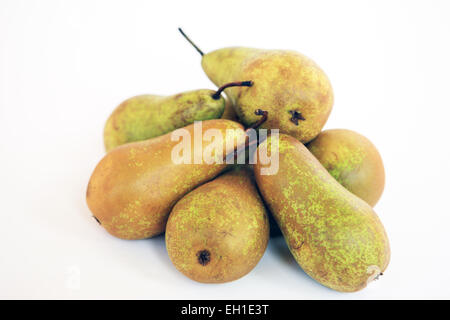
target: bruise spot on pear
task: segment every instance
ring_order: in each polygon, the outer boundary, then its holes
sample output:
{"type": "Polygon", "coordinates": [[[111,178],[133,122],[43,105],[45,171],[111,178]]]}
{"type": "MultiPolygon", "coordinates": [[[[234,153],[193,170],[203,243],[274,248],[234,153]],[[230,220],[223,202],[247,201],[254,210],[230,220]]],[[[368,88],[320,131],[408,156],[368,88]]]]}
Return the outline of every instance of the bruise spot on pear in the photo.
{"type": "Polygon", "coordinates": [[[203,266],[206,266],[210,261],[210,252],[207,250],[202,250],[197,253],[198,262],[203,266]]]}

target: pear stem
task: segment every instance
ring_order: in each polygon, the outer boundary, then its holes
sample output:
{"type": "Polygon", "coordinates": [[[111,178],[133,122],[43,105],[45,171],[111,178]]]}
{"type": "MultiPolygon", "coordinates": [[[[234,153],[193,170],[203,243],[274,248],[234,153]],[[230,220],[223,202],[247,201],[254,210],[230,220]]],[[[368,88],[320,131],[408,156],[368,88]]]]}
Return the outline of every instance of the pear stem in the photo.
{"type": "Polygon", "coordinates": [[[240,82],[234,82],[228,83],[220,87],[212,96],[213,99],[217,100],[219,99],[221,94],[226,88],[240,86],[244,86],[249,87],[253,86],[253,81],[242,81],[240,82]]]}
{"type": "MultiPolygon", "coordinates": [[[[258,127],[266,121],[268,117],[268,111],[263,111],[262,109],[259,109],[255,110],[255,115],[259,115],[262,116],[257,122],[250,126],[245,130],[246,135],[244,145],[244,150],[253,145],[257,144],[257,140],[249,141],[249,137],[247,134],[248,131],[252,129],[256,129],[258,127]]],[[[233,158],[237,158],[239,146],[237,148],[225,156],[224,161],[230,157],[233,156],[233,158]]]]}
{"type": "Polygon", "coordinates": [[[188,42],[199,52],[202,57],[204,55],[203,51],[199,49],[195,43],[185,34],[181,28],[178,28],[179,31],[188,42]]]}

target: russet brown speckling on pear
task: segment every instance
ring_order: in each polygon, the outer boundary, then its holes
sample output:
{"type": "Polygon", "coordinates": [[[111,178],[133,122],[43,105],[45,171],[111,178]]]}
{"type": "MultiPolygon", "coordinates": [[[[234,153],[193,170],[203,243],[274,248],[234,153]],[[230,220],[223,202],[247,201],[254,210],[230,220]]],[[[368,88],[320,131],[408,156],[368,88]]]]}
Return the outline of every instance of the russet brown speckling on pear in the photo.
{"type": "Polygon", "coordinates": [[[230,106],[221,95],[222,90],[230,85],[234,85],[251,86],[251,81],[245,81],[241,82],[234,82],[216,91],[203,89],[180,93],[175,95],[168,96],[148,95],[142,95],[133,97],[122,102],[113,112],[107,120],[104,130],[104,142],[106,151],[109,151],[118,146],[127,143],[146,140],[155,137],[168,133],[176,129],[184,127],[196,121],[223,118],[231,119],[230,106]],[[227,112],[226,116],[223,111],[227,112]]]}
{"type": "Polygon", "coordinates": [[[309,150],[321,163],[335,179],[347,189],[372,206],[376,204],[380,198],[383,192],[385,181],[385,173],[383,163],[380,154],[372,142],[365,137],[353,131],[344,129],[333,129],[323,131],[312,141],[306,146],[309,150]]]}
{"type": "Polygon", "coordinates": [[[221,119],[226,119],[236,121],[238,121],[238,118],[234,110],[234,108],[229,98],[225,98],[225,108],[223,113],[221,117],[221,119]]]}
{"type": "Polygon", "coordinates": [[[224,48],[205,54],[179,29],[182,34],[197,50],[202,56],[202,67],[211,81],[219,87],[235,79],[247,79],[253,81],[254,85],[250,88],[230,88],[224,91],[230,99],[241,122],[246,125],[253,123],[258,119],[253,112],[256,106],[263,106],[269,113],[269,118],[260,128],[279,129],[281,133],[289,134],[303,143],[307,143],[319,134],[330,114],[333,103],[333,92],[329,80],[325,74],[315,62],[303,55],[294,51],[284,50],[267,50],[239,47],[224,48]]]}
{"type": "Polygon", "coordinates": [[[385,270],[390,260],[390,250],[388,238],[380,220],[370,205],[353,194],[336,181],[304,145],[291,136],[280,134],[278,139],[272,135],[257,147],[275,152],[279,151],[279,168],[278,173],[263,175],[261,169],[268,167],[258,160],[254,167],[255,178],[262,196],[280,228],[294,258],[307,274],[322,284],[338,291],[349,292],[361,290],[371,281],[378,278],[385,270]]]}
{"type": "Polygon", "coordinates": [[[223,154],[227,154],[236,149],[238,141],[246,135],[240,123],[222,119],[203,121],[201,134],[202,144],[200,151],[194,141],[198,135],[194,133],[195,123],[177,131],[187,133],[184,142],[172,141],[172,133],[140,142],[131,143],[117,147],[106,154],[96,167],[90,179],[87,191],[87,203],[93,215],[97,220],[110,234],[123,239],[142,239],[152,237],[164,232],[167,219],[173,205],[184,195],[196,187],[220,174],[226,167],[225,163],[214,162],[209,165],[204,161],[196,165],[194,161],[195,152],[202,156],[206,153],[215,152],[208,149],[212,142],[202,134],[209,129],[215,129],[221,133],[223,154]],[[191,160],[189,164],[173,162],[172,151],[177,150],[181,153],[187,152],[191,160]],[[175,148],[185,145],[190,152],[175,148]]]}
{"type": "Polygon", "coordinates": [[[247,274],[255,267],[262,257],[266,249],[269,237],[269,226],[266,210],[257,191],[251,170],[244,167],[236,167],[217,178],[195,189],[178,201],[170,214],[166,229],[166,245],[170,259],[178,270],[193,280],[206,283],[221,283],[235,280],[247,274]]]}

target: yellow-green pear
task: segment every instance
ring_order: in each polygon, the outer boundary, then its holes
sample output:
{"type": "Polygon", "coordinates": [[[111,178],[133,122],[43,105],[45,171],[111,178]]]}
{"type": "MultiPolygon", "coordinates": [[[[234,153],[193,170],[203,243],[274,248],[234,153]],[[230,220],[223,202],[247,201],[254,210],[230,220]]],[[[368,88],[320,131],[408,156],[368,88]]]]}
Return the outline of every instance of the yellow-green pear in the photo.
{"type": "Polygon", "coordinates": [[[385,270],[390,260],[390,250],[388,238],[382,223],[370,205],[353,194],[336,181],[303,144],[291,136],[280,134],[279,136],[271,135],[257,148],[278,153],[278,172],[263,171],[273,165],[264,163],[258,158],[253,168],[258,187],[263,197],[279,226],[294,258],[307,274],[329,288],[345,292],[361,290],[371,281],[378,278],[385,270]]]}
{"type": "Polygon", "coordinates": [[[219,87],[236,79],[245,79],[253,82],[253,86],[249,88],[235,87],[226,89],[225,92],[230,99],[241,122],[246,125],[253,123],[258,119],[254,113],[255,106],[261,107],[269,112],[269,118],[260,128],[279,129],[281,133],[289,134],[303,143],[307,143],[318,135],[326,122],[331,111],[333,103],[333,91],[328,77],[316,63],[304,55],[294,51],[286,50],[268,50],[240,47],[224,48],[205,54],[179,29],[180,31],[202,56],[202,65],[203,69],[211,81],[219,87]]]}
{"type": "Polygon", "coordinates": [[[225,108],[223,113],[221,117],[221,119],[227,119],[235,121],[238,121],[238,119],[233,106],[230,100],[231,99],[226,98],[225,101],[225,108]]]}
{"type": "MultiPolygon", "coordinates": [[[[104,144],[107,152],[118,146],[127,143],[145,140],[168,133],[178,128],[184,127],[197,121],[223,118],[234,120],[232,116],[230,103],[226,104],[225,99],[221,95],[222,90],[215,91],[206,89],[200,89],[176,94],[168,96],[150,95],[139,95],[126,100],[117,107],[110,116],[107,121],[104,130],[104,144]]],[[[230,85],[239,86],[248,86],[252,83],[243,81],[245,82],[234,82],[230,85]]]]}

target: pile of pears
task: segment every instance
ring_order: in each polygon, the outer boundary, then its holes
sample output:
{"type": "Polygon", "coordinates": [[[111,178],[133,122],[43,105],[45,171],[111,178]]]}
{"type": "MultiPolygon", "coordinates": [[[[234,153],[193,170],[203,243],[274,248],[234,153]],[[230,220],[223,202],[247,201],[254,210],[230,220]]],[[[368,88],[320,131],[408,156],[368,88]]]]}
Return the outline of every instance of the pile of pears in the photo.
{"type": "MultiPolygon", "coordinates": [[[[237,47],[221,49],[205,54],[180,30],[183,35],[202,56],[201,64],[208,77],[219,88],[215,90],[204,89],[184,92],[169,96],[143,95],[130,98],[119,105],[107,120],[104,130],[104,142],[107,153],[96,167],[89,181],[86,196],[88,206],[97,222],[115,237],[131,240],[152,238],[164,233],[168,255],[176,268],[191,279],[205,283],[221,283],[236,280],[249,273],[261,259],[267,247],[271,230],[280,230],[295,260],[306,273],[324,286],[343,292],[358,291],[383,274],[390,260],[390,248],[386,232],[373,208],[383,193],[385,175],[382,160],[376,148],[367,138],[351,130],[339,129],[322,131],[333,106],[333,92],[329,79],[317,64],[302,54],[286,50],[266,50],[237,47]],[[215,129],[222,133],[223,154],[235,156],[240,145],[238,141],[244,141],[249,154],[248,128],[267,129],[269,135],[253,148],[255,155],[262,148],[278,153],[278,171],[273,174],[262,174],[269,165],[256,156],[253,164],[230,164],[224,161],[209,162],[173,163],[172,153],[178,142],[172,140],[172,132],[181,128],[190,134],[191,157],[195,155],[195,125],[200,120],[202,130],[215,129]]],[[[205,152],[210,142],[202,135],[201,153],[205,152]]]]}

